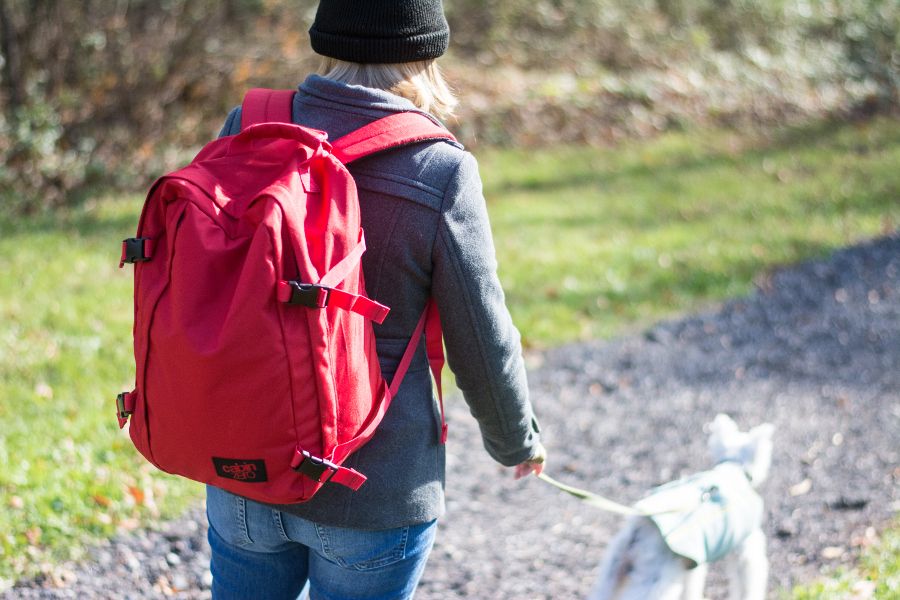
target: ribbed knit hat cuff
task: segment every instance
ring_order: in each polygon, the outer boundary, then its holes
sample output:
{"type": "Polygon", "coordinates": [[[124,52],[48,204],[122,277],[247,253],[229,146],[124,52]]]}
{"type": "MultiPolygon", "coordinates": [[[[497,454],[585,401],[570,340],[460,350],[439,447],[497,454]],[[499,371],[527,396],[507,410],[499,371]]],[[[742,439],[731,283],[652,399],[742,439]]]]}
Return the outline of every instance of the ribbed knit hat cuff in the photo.
{"type": "Polygon", "coordinates": [[[404,38],[364,38],[330,34],[320,31],[313,27],[309,31],[312,48],[318,54],[349,62],[364,63],[393,63],[412,62],[437,58],[446,52],[449,42],[449,30],[437,31],[404,38]]]}

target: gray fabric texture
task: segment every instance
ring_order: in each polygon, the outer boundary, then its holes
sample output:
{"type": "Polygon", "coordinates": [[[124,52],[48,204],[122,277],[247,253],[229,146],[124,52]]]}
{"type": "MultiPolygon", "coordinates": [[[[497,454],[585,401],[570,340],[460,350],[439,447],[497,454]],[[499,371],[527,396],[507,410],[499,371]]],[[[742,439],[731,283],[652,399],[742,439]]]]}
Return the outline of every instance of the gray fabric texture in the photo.
{"type": "MultiPolygon", "coordinates": [[[[392,308],[383,325],[375,325],[378,355],[384,376],[389,382],[430,295],[435,298],[441,315],[448,364],[480,429],[486,450],[497,462],[510,467],[532,457],[540,436],[529,398],[519,334],[511,321],[497,274],[494,248],[476,159],[456,142],[423,142],[362,159],[348,166],[357,184],[367,248],[362,260],[368,296],[392,308]]],[[[344,463],[369,477],[357,493],[335,484],[326,486],[308,503],[280,506],[282,510],[323,524],[366,529],[383,529],[428,522],[444,512],[445,447],[439,443],[440,417],[422,342],[396,397],[372,440],[344,463]]],[[[417,110],[411,102],[384,91],[342,84],[312,74],[299,86],[293,105],[293,122],[327,132],[331,141],[388,114],[417,110]]],[[[231,111],[220,135],[231,135],[240,131],[240,107],[231,111]]]]}

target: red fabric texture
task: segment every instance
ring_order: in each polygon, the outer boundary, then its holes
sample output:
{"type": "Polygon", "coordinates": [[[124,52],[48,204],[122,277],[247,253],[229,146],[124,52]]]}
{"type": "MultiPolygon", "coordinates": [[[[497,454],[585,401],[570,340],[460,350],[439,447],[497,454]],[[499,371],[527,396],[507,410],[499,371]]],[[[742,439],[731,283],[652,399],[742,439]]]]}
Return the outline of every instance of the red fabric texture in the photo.
{"type": "MultiPolygon", "coordinates": [[[[240,134],[211,141],[187,167],[158,179],[148,194],[136,235],[152,240],[153,260],[135,263],[135,308],[134,341],[137,379],[129,434],[138,450],[160,469],[213,485],[270,504],[307,501],[323,484],[295,472],[290,463],[301,449],[338,465],[371,437],[393,397],[381,375],[370,318],[383,319],[388,309],[366,298],[360,259],[363,240],[355,184],[343,163],[334,155],[324,133],[287,123],[256,122],[291,113],[288,95],[251,94],[247,125],[240,134]],[[284,304],[284,281],[328,284],[334,298],[324,309],[284,304]]],[[[353,144],[356,157],[415,140],[453,137],[421,115],[400,125],[376,123],[353,144]]],[[[356,489],[365,479],[364,475],[342,467],[330,479],[356,489]]],[[[439,338],[428,343],[432,368],[439,338]]]]}

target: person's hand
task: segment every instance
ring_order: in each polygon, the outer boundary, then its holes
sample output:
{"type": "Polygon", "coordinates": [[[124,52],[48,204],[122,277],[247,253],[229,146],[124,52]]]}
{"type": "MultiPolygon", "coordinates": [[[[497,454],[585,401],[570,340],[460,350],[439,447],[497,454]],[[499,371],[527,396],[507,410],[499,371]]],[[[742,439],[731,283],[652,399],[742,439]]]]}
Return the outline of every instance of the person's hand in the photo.
{"type": "Polygon", "coordinates": [[[542,444],[538,443],[533,456],[527,460],[515,466],[514,471],[514,477],[518,480],[533,473],[535,475],[541,475],[547,454],[545,449],[542,444]]]}

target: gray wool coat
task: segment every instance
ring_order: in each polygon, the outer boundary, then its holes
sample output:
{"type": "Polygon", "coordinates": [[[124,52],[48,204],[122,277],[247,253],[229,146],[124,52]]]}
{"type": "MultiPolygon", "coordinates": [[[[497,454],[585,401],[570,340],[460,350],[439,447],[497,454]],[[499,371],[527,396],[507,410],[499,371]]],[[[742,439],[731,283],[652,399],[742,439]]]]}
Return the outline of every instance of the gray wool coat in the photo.
{"type": "MultiPolygon", "coordinates": [[[[430,295],[435,298],[441,315],[448,364],[479,427],[487,453],[502,465],[511,466],[533,457],[540,435],[529,397],[519,335],[511,320],[497,275],[494,248],[476,160],[457,143],[424,142],[359,160],[348,166],[357,184],[367,248],[362,261],[368,296],[392,309],[382,325],[375,325],[377,351],[385,379],[390,380],[430,295]]],[[[278,506],[280,510],[323,524],[364,529],[384,529],[429,522],[444,511],[445,447],[439,442],[440,418],[422,342],[399,391],[371,441],[344,462],[369,478],[356,493],[337,484],[327,485],[307,503],[278,506]]],[[[396,112],[417,110],[411,102],[384,91],[337,83],[312,74],[299,87],[294,99],[293,122],[327,132],[332,141],[374,120],[396,112]]],[[[240,107],[231,111],[220,135],[236,134],[240,129],[240,107]]],[[[454,444],[451,423],[449,444],[454,444]]]]}

